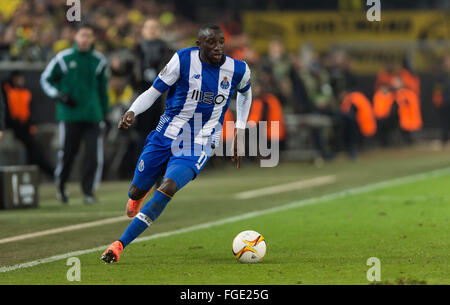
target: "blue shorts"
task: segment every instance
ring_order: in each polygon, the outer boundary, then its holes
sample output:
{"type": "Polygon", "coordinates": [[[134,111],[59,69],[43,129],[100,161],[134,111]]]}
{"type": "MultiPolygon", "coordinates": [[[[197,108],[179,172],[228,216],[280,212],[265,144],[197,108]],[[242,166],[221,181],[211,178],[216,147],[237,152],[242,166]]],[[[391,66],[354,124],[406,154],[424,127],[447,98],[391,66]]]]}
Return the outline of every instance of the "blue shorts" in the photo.
{"type": "Polygon", "coordinates": [[[138,160],[133,179],[132,184],[141,190],[146,191],[152,187],[160,176],[164,174],[164,179],[170,178],[176,182],[178,191],[190,181],[195,178],[204,167],[210,157],[212,150],[210,149],[196,153],[189,153],[185,154],[173,149],[174,140],[167,137],[155,130],[148,135],[142,152],[138,160]]]}

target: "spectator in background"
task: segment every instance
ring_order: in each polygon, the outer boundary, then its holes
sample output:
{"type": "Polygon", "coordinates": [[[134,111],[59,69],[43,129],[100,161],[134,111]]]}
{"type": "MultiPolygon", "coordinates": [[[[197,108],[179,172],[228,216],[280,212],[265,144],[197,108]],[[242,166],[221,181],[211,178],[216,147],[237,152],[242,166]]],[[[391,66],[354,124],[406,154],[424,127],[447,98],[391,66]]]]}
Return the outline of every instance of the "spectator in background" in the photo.
{"type": "Polygon", "coordinates": [[[395,130],[399,129],[406,143],[411,144],[413,140],[412,133],[422,128],[422,120],[419,100],[416,93],[412,90],[405,87],[400,76],[394,76],[391,80],[391,85],[381,84],[379,88],[374,95],[373,104],[374,113],[377,120],[378,130],[378,134],[382,147],[390,146],[390,136],[395,130]]]}
{"type": "Polygon", "coordinates": [[[399,75],[403,83],[403,86],[413,91],[416,95],[420,102],[420,96],[421,92],[420,87],[420,80],[418,76],[414,72],[406,58],[405,58],[402,63],[402,67],[400,67],[399,75]]]}
{"type": "Polygon", "coordinates": [[[373,104],[374,114],[377,121],[377,134],[380,141],[381,146],[384,147],[388,146],[390,133],[396,128],[397,123],[397,107],[394,107],[395,99],[395,93],[389,85],[383,83],[375,93],[373,99],[373,104]]]}
{"type": "Polygon", "coordinates": [[[342,127],[342,141],[343,147],[351,159],[357,159],[357,148],[358,144],[362,144],[362,139],[371,137],[376,134],[377,126],[371,103],[363,93],[351,90],[342,90],[339,94],[339,100],[342,101],[340,106],[342,127]]]}
{"type": "Polygon", "coordinates": [[[292,66],[290,72],[290,77],[292,84],[292,109],[294,113],[308,113],[312,111],[312,102],[309,100],[307,91],[304,83],[300,76],[304,67],[303,63],[300,56],[292,56],[292,66]]]}
{"type": "Polygon", "coordinates": [[[3,137],[3,133],[5,125],[4,120],[5,109],[3,99],[0,98],[0,141],[1,141],[3,137]]]}
{"type": "MultiPolygon", "coordinates": [[[[303,48],[301,52],[301,58],[298,59],[301,65],[296,74],[298,78],[294,83],[295,92],[302,92],[308,103],[308,113],[318,115],[325,116],[333,120],[336,112],[333,103],[333,93],[328,72],[322,65],[320,61],[317,53],[310,48],[303,48]]],[[[329,160],[333,158],[334,154],[331,152],[328,144],[330,139],[327,139],[325,135],[326,130],[322,127],[311,127],[311,136],[313,144],[315,150],[319,152],[321,159],[329,160]]]]}
{"type": "Polygon", "coordinates": [[[394,78],[399,77],[402,82],[402,86],[411,90],[415,92],[418,98],[420,99],[420,80],[418,76],[414,74],[406,58],[404,58],[402,64],[400,64],[393,59],[387,61],[384,68],[380,69],[377,75],[374,88],[376,92],[382,85],[389,86],[393,86],[394,78]]]}
{"type": "Polygon", "coordinates": [[[75,35],[75,42],[71,48],[61,51],[49,63],[41,76],[41,86],[46,94],[57,101],[57,119],[60,123],[60,150],[58,154],[58,163],[55,173],[55,179],[58,197],[63,204],[68,202],[65,185],[68,180],[75,159],[82,141],[85,145],[84,160],[82,164],[82,179],[81,184],[85,203],[91,204],[96,201],[94,193],[102,177],[103,163],[103,145],[101,131],[101,123],[109,109],[107,87],[107,60],[100,52],[94,50],[95,32],[92,26],[86,24],[80,26],[75,35]]]}
{"type": "Polygon", "coordinates": [[[323,55],[322,60],[324,64],[324,68],[328,71],[329,75],[330,84],[332,88],[333,92],[335,98],[338,99],[338,94],[344,90],[357,87],[357,79],[352,71],[351,66],[351,59],[347,53],[343,50],[337,49],[323,55]]]}
{"type": "Polygon", "coordinates": [[[448,141],[449,137],[450,129],[450,55],[446,55],[443,60],[443,68],[441,72],[440,72],[434,85],[433,92],[432,100],[433,104],[439,112],[441,132],[440,140],[442,146],[446,145],[448,141]]]}
{"type": "Polygon", "coordinates": [[[394,91],[396,105],[398,108],[398,126],[402,133],[404,139],[407,144],[412,144],[413,140],[412,133],[421,129],[422,127],[422,118],[419,99],[415,91],[405,86],[400,76],[397,76],[392,79],[392,87],[394,91]]]}
{"type": "MultiPolygon", "coordinates": [[[[144,22],[141,33],[142,37],[141,42],[137,45],[134,51],[135,55],[133,74],[133,86],[136,94],[139,95],[151,87],[158,74],[167,63],[172,55],[172,51],[164,40],[161,39],[161,26],[159,22],[156,18],[150,18],[144,22]]],[[[158,123],[163,110],[163,99],[161,96],[150,108],[140,115],[139,115],[135,126],[139,134],[139,139],[137,155],[139,153],[149,132],[155,129],[158,123]]]]}
{"type": "Polygon", "coordinates": [[[284,105],[289,100],[292,95],[292,86],[290,76],[291,63],[290,59],[286,53],[284,44],[279,38],[274,38],[269,41],[268,51],[266,56],[262,58],[261,64],[265,69],[270,70],[273,78],[273,88],[269,89],[272,93],[279,97],[284,105]]]}
{"type": "Polygon", "coordinates": [[[131,134],[125,134],[116,128],[116,123],[122,115],[130,106],[134,96],[131,80],[129,73],[132,69],[133,62],[127,59],[128,54],[120,52],[119,54],[114,54],[111,58],[110,68],[111,74],[108,91],[109,99],[109,103],[111,110],[107,116],[107,141],[113,144],[114,150],[104,157],[109,165],[106,174],[110,172],[116,172],[120,178],[129,178],[132,169],[135,165],[136,153],[140,148],[137,143],[140,142],[135,129],[131,134]]]}
{"type": "Polygon", "coordinates": [[[35,137],[36,127],[32,124],[30,119],[31,115],[30,108],[30,103],[32,98],[32,94],[25,86],[25,75],[19,71],[13,71],[8,79],[2,82],[1,86],[2,98],[5,101],[6,127],[12,129],[16,138],[22,142],[26,148],[27,164],[37,164],[42,171],[51,178],[53,175],[54,167],[48,159],[38,141],[35,137]]]}
{"type": "Polygon", "coordinates": [[[383,85],[391,87],[393,78],[397,75],[399,69],[399,65],[396,63],[394,59],[390,59],[388,60],[387,60],[384,67],[380,68],[380,69],[377,73],[374,88],[375,92],[376,91],[383,85]]]}
{"type": "MultiPolygon", "coordinates": [[[[269,146],[272,141],[278,141],[280,150],[284,150],[286,137],[286,128],[284,118],[283,109],[280,100],[273,94],[265,91],[263,86],[257,81],[252,83],[253,99],[248,119],[248,126],[257,128],[259,134],[263,133],[268,142],[267,142],[269,146]],[[264,120],[267,124],[266,130],[260,130],[258,123],[264,120]],[[278,128],[272,125],[273,122],[278,122],[278,128]]],[[[257,139],[261,139],[259,135],[257,139]]]]}

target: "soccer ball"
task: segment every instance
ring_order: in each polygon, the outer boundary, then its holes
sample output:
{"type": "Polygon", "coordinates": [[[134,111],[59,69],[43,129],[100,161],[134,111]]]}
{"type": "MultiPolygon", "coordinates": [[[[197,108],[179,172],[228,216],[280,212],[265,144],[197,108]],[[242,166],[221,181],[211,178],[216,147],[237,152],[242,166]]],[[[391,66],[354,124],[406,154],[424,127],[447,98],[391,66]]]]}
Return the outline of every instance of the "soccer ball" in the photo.
{"type": "Polygon", "coordinates": [[[248,263],[256,263],[262,260],[265,255],[266,251],[266,243],[262,235],[255,231],[251,230],[247,230],[240,233],[234,238],[232,245],[232,250],[235,258],[241,262],[248,263]]]}

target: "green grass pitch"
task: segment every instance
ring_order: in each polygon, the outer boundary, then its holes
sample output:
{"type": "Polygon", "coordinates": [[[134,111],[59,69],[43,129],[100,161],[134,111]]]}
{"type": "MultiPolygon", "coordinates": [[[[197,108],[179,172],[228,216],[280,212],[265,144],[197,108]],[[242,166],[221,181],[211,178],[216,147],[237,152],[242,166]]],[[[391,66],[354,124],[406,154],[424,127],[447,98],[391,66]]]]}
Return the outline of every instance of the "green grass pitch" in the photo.
{"type": "MultiPolygon", "coordinates": [[[[381,284],[450,284],[449,256],[450,250],[449,228],[450,208],[450,171],[435,176],[379,188],[298,207],[273,212],[215,226],[134,243],[126,248],[117,264],[105,265],[99,260],[102,250],[77,256],[81,263],[81,282],[69,282],[65,276],[69,268],[65,259],[0,273],[0,284],[235,284],[370,284],[366,277],[369,267],[365,264],[368,258],[377,257],[381,264],[381,284]],[[243,264],[236,261],[231,252],[231,241],[238,232],[249,229],[256,230],[263,235],[267,243],[266,258],[259,264],[243,264]]],[[[443,153],[433,153],[417,150],[412,152],[396,151],[369,154],[355,164],[342,159],[319,170],[306,164],[287,164],[271,169],[261,169],[249,164],[237,172],[233,167],[206,172],[179,193],[161,217],[143,236],[146,237],[234,216],[275,207],[395,178],[446,167],[450,158],[443,153]],[[290,182],[335,173],[338,182],[304,190],[292,191],[246,200],[233,199],[233,194],[241,191],[290,182]]],[[[105,183],[102,187],[102,202],[95,206],[86,206],[75,200],[69,207],[62,207],[51,198],[52,186],[43,187],[41,195],[44,199],[39,210],[6,211],[0,212],[0,238],[122,215],[128,183],[105,183]]],[[[114,224],[9,243],[1,245],[0,268],[72,251],[92,248],[108,244],[120,235],[130,221],[125,221],[114,224]]],[[[76,194],[77,185],[72,185],[72,194],[76,194]]]]}

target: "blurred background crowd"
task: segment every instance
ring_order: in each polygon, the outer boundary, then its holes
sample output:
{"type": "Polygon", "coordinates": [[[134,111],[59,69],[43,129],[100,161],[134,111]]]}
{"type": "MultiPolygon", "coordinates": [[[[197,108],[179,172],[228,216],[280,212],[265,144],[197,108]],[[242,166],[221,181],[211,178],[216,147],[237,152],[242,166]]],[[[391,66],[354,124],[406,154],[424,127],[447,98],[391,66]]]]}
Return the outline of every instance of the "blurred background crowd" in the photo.
{"type": "MultiPolygon", "coordinates": [[[[450,27],[448,20],[438,30],[428,29],[429,42],[413,45],[432,54],[424,69],[416,69],[420,64],[417,56],[411,55],[411,43],[392,56],[376,55],[375,68],[361,68],[362,55],[380,46],[366,45],[359,36],[344,44],[335,43],[319,48],[313,41],[303,42],[293,47],[291,41],[297,38],[283,33],[283,26],[263,21],[258,13],[319,13],[323,11],[330,14],[352,13],[365,18],[367,7],[364,1],[341,0],[321,1],[236,1],[232,0],[210,1],[176,0],[167,1],[145,0],[81,0],[81,22],[92,24],[96,29],[95,49],[107,57],[109,70],[108,95],[111,110],[106,120],[106,159],[112,169],[111,176],[120,177],[130,175],[146,134],[158,120],[154,113],[137,123],[135,133],[121,134],[114,128],[118,118],[130,105],[136,96],[146,89],[174,51],[195,44],[198,27],[205,22],[219,23],[225,34],[227,54],[247,62],[252,70],[252,84],[254,101],[249,120],[256,123],[263,121],[280,121],[279,132],[276,136],[270,127],[265,131],[268,137],[279,139],[284,158],[312,160],[319,163],[333,159],[338,152],[344,151],[353,159],[357,158],[359,149],[375,146],[409,145],[421,139],[438,139],[441,147],[447,142],[450,125],[449,75],[450,71],[449,39],[450,27]],[[434,53],[433,44],[436,40],[445,51],[434,53]],[[248,11],[256,13],[253,17],[243,14],[248,11]],[[270,35],[262,33],[270,26],[270,35]],[[264,40],[263,48],[258,42],[264,40]]],[[[16,114],[16,120],[22,115],[27,127],[16,135],[32,153],[28,158],[29,162],[39,162],[44,171],[53,172],[51,166],[43,163],[37,147],[49,139],[38,138],[38,131],[52,133],[52,129],[44,127],[55,123],[53,106],[45,98],[36,82],[45,65],[59,52],[72,46],[76,22],[68,22],[66,0],[0,0],[0,75],[14,86],[28,88],[32,97],[19,108],[28,107],[29,113],[16,114]]],[[[450,1],[422,1],[382,1],[382,19],[386,10],[401,10],[406,15],[408,10],[440,11],[448,16],[450,1]]],[[[13,107],[3,84],[3,96],[11,117],[13,107]]],[[[3,165],[15,158],[3,151],[3,165]]],[[[233,109],[229,110],[226,120],[233,121],[233,109]]],[[[229,131],[222,136],[225,141],[230,139],[229,131]]],[[[300,25],[296,29],[304,32],[309,29],[300,25]]],[[[53,158],[50,152],[44,150],[42,154],[53,158]]],[[[325,27],[333,29],[334,25],[325,23],[325,27]]]]}

